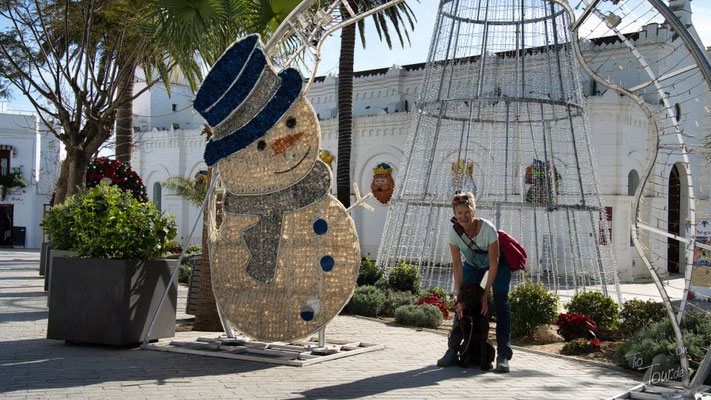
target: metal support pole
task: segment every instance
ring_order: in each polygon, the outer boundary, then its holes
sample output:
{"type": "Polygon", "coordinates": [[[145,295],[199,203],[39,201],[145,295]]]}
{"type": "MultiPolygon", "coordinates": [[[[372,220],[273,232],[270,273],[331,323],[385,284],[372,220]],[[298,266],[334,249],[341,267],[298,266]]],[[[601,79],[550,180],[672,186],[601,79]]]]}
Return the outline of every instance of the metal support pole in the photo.
{"type": "Polygon", "coordinates": [[[147,344],[152,329],[169,290],[177,272],[184,255],[184,251],[196,228],[197,224],[202,217],[205,206],[210,195],[214,187],[218,173],[214,173],[211,183],[200,208],[196,219],[192,227],[190,232],[183,245],[183,249],[178,259],[176,266],[171,275],[170,279],[158,305],[155,313],[143,340],[143,345],[147,344]]]}
{"type": "Polygon", "coordinates": [[[320,348],[324,348],[326,344],[325,333],[325,327],[318,331],[318,347],[320,348]]]}

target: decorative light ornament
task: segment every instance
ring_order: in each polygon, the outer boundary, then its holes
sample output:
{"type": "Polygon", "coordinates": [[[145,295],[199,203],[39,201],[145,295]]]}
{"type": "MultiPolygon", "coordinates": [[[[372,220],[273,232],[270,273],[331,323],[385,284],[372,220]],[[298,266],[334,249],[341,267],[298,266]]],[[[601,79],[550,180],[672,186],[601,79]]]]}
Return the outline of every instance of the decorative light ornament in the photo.
{"type": "MultiPolygon", "coordinates": [[[[610,243],[598,184],[596,164],[592,154],[577,61],[572,50],[568,15],[561,6],[542,0],[443,0],[440,5],[418,100],[403,159],[405,164],[390,206],[377,260],[378,264],[390,270],[400,260],[417,265],[424,277],[423,286],[436,286],[452,290],[451,258],[447,239],[452,213],[451,199],[456,191],[468,190],[476,193],[477,216],[488,219],[520,241],[529,254],[527,272],[532,280],[543,282],[554,291],[595,289],[620,299],[615,260],[610,243]]],[[[523,280],[523,274],[514,274],[514,283],[523,280]]]]}

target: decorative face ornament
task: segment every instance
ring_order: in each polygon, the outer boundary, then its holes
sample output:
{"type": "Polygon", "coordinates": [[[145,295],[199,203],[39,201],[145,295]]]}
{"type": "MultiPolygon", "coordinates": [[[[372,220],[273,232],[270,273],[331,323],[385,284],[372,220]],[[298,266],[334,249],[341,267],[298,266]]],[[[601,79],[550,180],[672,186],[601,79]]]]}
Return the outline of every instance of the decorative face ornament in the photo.
{"type": "Polygon", "coordinates": [[[371,190],[375,198],[382,204],[387,204],[391,198],[394,190],[394,181],[392,177],[392,168],[386,163],[379,163],[373,170],[374,173],[371,185],[371,190]]]}

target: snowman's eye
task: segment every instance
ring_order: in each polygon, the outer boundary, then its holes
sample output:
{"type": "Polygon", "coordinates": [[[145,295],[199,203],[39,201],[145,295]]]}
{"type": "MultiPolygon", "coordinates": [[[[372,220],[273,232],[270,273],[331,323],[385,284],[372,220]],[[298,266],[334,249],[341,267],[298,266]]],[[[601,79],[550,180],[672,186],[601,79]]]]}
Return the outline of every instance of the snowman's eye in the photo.
{"type": "Polygon", "coordinates": [[[266,142],[264,140],[260,140],[257,145],[258,149],[259,150],[261,151],[265,149],[266,147],[266,142]]]}
{"type": "Polygon", "coordinates": [[[297,122],[295,117],[289,117],[286,122],[286,126],[289,128],[294,128],[297,122]]]}

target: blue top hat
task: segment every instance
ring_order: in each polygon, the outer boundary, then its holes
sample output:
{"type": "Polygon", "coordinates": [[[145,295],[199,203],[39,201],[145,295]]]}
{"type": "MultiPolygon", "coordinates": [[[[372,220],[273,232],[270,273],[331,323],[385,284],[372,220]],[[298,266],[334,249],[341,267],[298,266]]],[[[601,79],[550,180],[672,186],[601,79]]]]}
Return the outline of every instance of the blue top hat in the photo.
{"type": "Polygon", "coordinates": [[[258,35],[254,34],[237,41],[224,52],[209,72],[199,90],[193,103],[193,108],[202,115],[213,130],[214,135],[207,144],[204,156],[207,165],[212,166],[221,159],[242,149],[264,135],[283,115],[300,93],[303,81],[299,72],[291,67],[277,74],[267,61],[261,48],[261,42],[258,35]]]}

